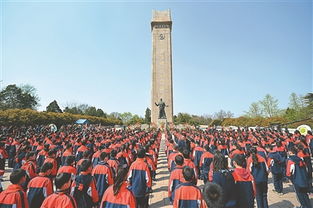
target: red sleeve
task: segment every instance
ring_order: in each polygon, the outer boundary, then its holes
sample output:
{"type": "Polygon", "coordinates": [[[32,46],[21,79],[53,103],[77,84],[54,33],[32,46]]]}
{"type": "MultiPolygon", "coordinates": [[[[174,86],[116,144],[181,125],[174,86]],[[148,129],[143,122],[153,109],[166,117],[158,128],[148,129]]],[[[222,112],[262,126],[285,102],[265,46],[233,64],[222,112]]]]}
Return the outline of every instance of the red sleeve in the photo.
{"type": "Polygon", "coordinates": [[[94,179],[93,179],[90,185],[91,191],[91,196],[94,203],[98,202],[99,201],[99,197],[96,187],[94,179]]]}
{"type": "Polygon", "coordinates": [[[145,169],[146,175],[147,179],[146,177],[147,186],[151,188],[152,186],[152,181],[150,173],[150,169],[149,171],[148,166],[146,166],[146,171],[145,169]]]}
{"type": "Polygon", "coordinates": [[[51,195],[53,192],[53,186],[51,180],[49,180],[47,184],[47,196],[51,195]]]}
{"type": "Polygon", "coordinates": [[[129,195],[130,193],[129,202],[129,208],[136,208],[136,200],[133,194],[130,192],[129,195]]]}
{"type": "Polygon", "coordinates": [[[177,208],[178,206],[178,199],[179,201],[178,197],[180,190],[179,189],[175,191],[175,196],[173,202],[173,208],[177,208]]]}
{"type": "Polygon", "coordinates": [[[111,185],[114,183],[111,170],[109,168],[108,170],[108,174],[107,172],[108,176],[108,184],[111,185]]]}
{"type": "Polygon", "coordinates": [[[168,188],[168,197],[171,197],[172,193],[171,189],[172,187],[173,175],[171,174],[169,179],[168,188]]]}
{"type": "Polygon", "coordinates": [[[28,200],[25,192],[23,192],[23,200],[21,197],[20,191],[16,193],[17,195],[17,207],[20,207],[29,208],[28,200]],[[22,203],[23,201],[24,205],[22,203]]]}
{"type": "Polygon", "coordinates": [[[286,176],[290,177],[291,175],[291,165],[294,163],[290,160],[288,160],[286,170],[286,176]]]}

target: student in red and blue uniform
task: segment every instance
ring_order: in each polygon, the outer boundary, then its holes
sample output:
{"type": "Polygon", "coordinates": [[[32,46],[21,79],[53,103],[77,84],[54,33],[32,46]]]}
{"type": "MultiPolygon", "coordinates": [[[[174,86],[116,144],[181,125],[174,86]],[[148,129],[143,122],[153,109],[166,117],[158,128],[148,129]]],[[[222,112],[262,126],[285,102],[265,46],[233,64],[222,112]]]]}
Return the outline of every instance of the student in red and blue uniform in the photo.
{"type": "Polygon", "coordinates": [[[26,153],[26,158],[25,156],[26,161],[21,167],[22,170],[23,168],[26,172],[26,180],[24,184],[22,186],[24,189],[25,191],[30,180],[37,176],[36,172],[36,168],[35,157],[36,159],[35,152],[33,151],[30,152],[26,153]]]}
{"type": "Polygon", "coordinates": [[[131,208],[136,208],[136,200],[133,194],[127,187],[127,182],[126,182],[128,170],[127,164],[125,164],[121,166],[120,165],[117,171],[117,175],[115,179],[114,185],[109,187],[105,192],[102,198],[100,208],[112,208],[110,207],[118,208],[122,208],[126,207],[131,208]]]}
{"type": "Polygon", "coordinates": [[[183,167],[183,175],[186,182],[179,184],[176,188],[174,195],[173,207],[176,208],[182,208],[186,207],[191,208],[203,208],[204,206],[202,199],[202,195],[200,189],[192,183],[193,182],[195,177],[194,170],[188,166],[183,167]]]}
{"type": "Polygon", "coordinates": [[[137,159],[131,164],[128,175],[128,180],[130,187],[129,187],[132,192],[136,198],[138,208],[144,208],[148,207],[148,203],[149,195],[151,189],[152,183],[152,181],[149,169],[147,164],[144,160],[145,154],[145,150],[141,148],[140,148],[137,153],[137,159]]]}
{"type": "Polygon", "coordinates": [[[175,159],[176,155],[181,154],[178,150],[178,146],[175,145],[173,148],[173,152],[169,153],[168,158],[168,168],[171,172],[175,167],[175,159]]]}
{"type": "Polygon", "coordinates": [[[70,157],[74,156],[73,155],[72,146],[70,143],[67,143],[65,147],[66,149],[63,153],[61,159],[61,165],[64,166],[67,158],[70,157]]]}
{"type": "Polygon", "coordinates": [[[69,193],[69,192],[71,185],[71,175],[67,173],[61,173],[56,176],[55,180],[56,192],[47,197],[44,201],[41,207],[42,208],[77,208],[77,204],[75,200],[69,193]]]}
{"type": "Polygon", "coordinates": [[[21,185],[25,182],[26,178],[26,174],[25,170],[21,169],[16,169],[15,171],[14,169],[10,176],[10,181],[12,184],[8,186],[8,188],[4,191],[0,193],[0,207],[13,208],[27,208],[29,207],[26,195],[21,185]]]}
{"type": "Polygon", "coordinates": [[[204,185],[203,192],[203,198],[208,208],[225,208],[225,205],[223,191],[221,186],[217,184],[209,182],[208,182],[204,185]]]}
{"type": "Polygon", "coordinates": [[[94,168],[98,163],[100,161],[99,157],[100,159],[100,155],[104,148],[104,145],[100,145],[98,149],[92,156],[92,163],[94,168]]]}
{"type": "Polygon", "coordinates": [[[297,155],[297,149],[294,147],[296,146],[292,146],[288,148],[288,152],[289,156],[287,160],[287,164],[286,175],[291,181],[295,189],[296,194],[300,204],[301,204],[301,208],[312,208],[309,197],[308,198],[309,186],[307,168],[304,161],[300,158],[297,155]]]}
{"type": "Polygon", "coordinates": [[[52,163],[53,167],[52,168],[50,177],[53,178],[57,175],[58,166],[56,158],[56,150],[54,149],[50,150],[49,149],[48,156],[44,161],[44,163],[52,163]]]}
{"type": "Polygon", "coordinates": [[[49,148],[50,146],[49,144],[45,144],[44,147],[44,149],[40,151],[37,155],[36,162],[36,164],[38,168],[42,166],[46,158],[47,157],[48,157],[49,148]]]}
{"type": "Polygon", "coordinates": [[[176,188],[179,184],[184,182],[185,181],[183,177],[182,171],[183,171],[184,158],[180,155],[178,155],[175,157],[175,161],[176,165],[175,168],[171,173],[170,171],[170,176],[168,188],[168,196],[171,202],[173,202],[174,198],[173,199],[173,194],[176,188]]]}
{"type": "Polygon", "coordinates": [[[99,160],[98,165],[95,166],[92,171],[92,175],[95,179],[96,183],[96,187],[99,195],[99,198],[101,198],[108,187],[113,184],[113,177],[112,172],[110,168],[107,163],[108,157],[109,156],[106,152],[102,152],[100,155],[100,162],[99,160]]]}
{"type": "Polygon", "coordinates": [[[200,167],[200,171],[201,177],[202,178],[204,183],[206,183],[208,180],[208,174],[210,170],[210,166],[214,156],[210,151],[210,149],[209,145],[206,145],[204,146],[205,150],[201,157],[199,167],[200,167]]]}
{"type": "Polygon", "coordinates": [[[52,182],[48,176],[50,175],[53,165],[50,163],[46,163],[41,167],[39,175],[31,180],[28,185],[27,196],[30,208],[40,208],[45,198],[46,198],[53,193],[53,186],[52,182]]]}
{"type": "Polygon", "coordinates": [[[297,145],[298,152],[297,156],[301,158],[305,163],[307,168],[308,174],[308,179],[310,193],[312,189],[312,166],[311,155],[309,147],[305,140],[305,137],[301,135],[299,143],[297,145]]]}
{"type": "Polygon", "coordinates": [[[284,169],[286,161],[278,152],[273,151],[273,146],[267,144],[266,149],[268,153],[268,159],[267,163],[270,170],[272,174],[273,178],[273,182],[275,191],[280,194],[282,195],[283,193],[283,178],[285,174],[284,171],[284,169]]]}
{"type": "Polygon", "coordinates": [[[197,181],[198,177],[197,173],[198,173],[197,169],[195,165],[191,159],[190,158],[190,153],[188,149],[183,149],[182,153],[184,158],[184,166],[188,166],[194,170],[195,176],[193,183],[196,185],[197,185],[197,181]]]}
{"type": "Polygon", "coordinates": [[[251,149],[250,147],[250,156],[247,160],[247,170],[250,171],[254,179],[256,190],[256,195],[257,207],[260,208],[268,208],[268,201],[267,197],[268,187],[268,171],[267,162],[265,158],[257,153],[258,152],[256,148],[252,147],[251,149]]]}
{"type": "Polygon", "coordinates": [[[223,208],[236,208],[236,194],[237,193],[232,190],[236,190],[235,182],[232,173],[233,172],[228,169],[228,161],[226,157],[221,153],[217,151],[214,156],[213,163],[213,170],[212,182],[219,185],[221,187],[223,196],[223,200],[224,204],[223,208]]]}
{"type": "Polygon", "coordinates": [[[75,199],[79,208],[91,208],[97,204],[99,200],[99,196],[96,188],[96,184],[94,179],[92,175],[91,174],[92,169],[92,165],[90,160],[84,160],[81,165],[81,170],[80,175],[76,176],[75,181],[73,181],[72,187],[71,194],[75,199]]]}
{"type": "Polygon", "coordinates": [[[74,156],[68,156],[65,161],[64,165],[58,169],[57,175],[58,174],[63,173],[67,173],[71,174],[72,178],[73,179],[74,179],[76,174],[77,174],[77,171],[75,167],[74,168],[74,163],[75,161],[74,156]]]}
{"type": "Polygon", "coordinates": [[[233,164],[235,168],[233,173],[232,174],[235,181],[236,192],[237,196],[236,199],[238,208],[254,208],[255,187],[253,177],[247,169],[246,171],[246,163],[245,156],[241,155],[235,155],[233,158],[233,164]]]}
{"type": "Polygon", "coordinates": [[[193,151],[193,161],[197,169],[198,170],[197,175],[200,176],[200,161],[202,154],[203,156],[204,150],[202,146],[201,148],[199,141],[196,141],[196,146],[193,151]]]}
{"type": "Polygon", "coordinates": [[[115,173],[116,174],[119,163],[119,162],[116,157],[117,153],[116,150],[112,150],[110,153],[110,157],[108,161],[107,159],[107,163],[111,170],[114,177],[115,177],[115,173]]]}
{"type": "Polygon", "coordinates": [[[89,150],[86,145],[86,140],[82,140],[81,144],[78,148],[76,154],[76,160],[77,162],[81,159],[83,158],[83,153],[89,151],[89,150]]]}
{"type": "Polygon", "coordinates": [[[88,160],[89,160],[90,156],[90,152],[88,151],[87,151],[83,153],[83,157],[76,163],[77,174],[79,174],[81,170],[81,165],[83,161],[88,160]]]}

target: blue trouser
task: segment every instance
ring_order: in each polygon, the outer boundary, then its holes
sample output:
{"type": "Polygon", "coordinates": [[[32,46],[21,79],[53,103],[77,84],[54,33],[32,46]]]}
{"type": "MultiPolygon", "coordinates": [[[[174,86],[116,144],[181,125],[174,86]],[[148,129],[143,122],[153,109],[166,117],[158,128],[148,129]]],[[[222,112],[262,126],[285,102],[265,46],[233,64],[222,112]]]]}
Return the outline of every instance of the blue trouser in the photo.
{"type": "Polygon", "coordinates": [[[257,207],[260,208],[268,208],[267,191],[268,193],[268,185],[267,181],[262,182],[256,183],[256,195],[257,207]]]}
{"type": "Polygon", "coordinates": [[[312,208],[309,197],[307,191],[308,193],[308,188],[302,188],[298,186],[295,184],[293,184],[295,189],[296,194],[299,202],[300,202],[301,206],[301,208],[312,208]]]}
{"type": "Polygon", "coordinates": [[[283,191],[283,180],[284,174],[282,173],[278,174],[272,174],[273,176],[273,180],[275,191],[279,192],[277,193],[282,193],[283,191]]]}

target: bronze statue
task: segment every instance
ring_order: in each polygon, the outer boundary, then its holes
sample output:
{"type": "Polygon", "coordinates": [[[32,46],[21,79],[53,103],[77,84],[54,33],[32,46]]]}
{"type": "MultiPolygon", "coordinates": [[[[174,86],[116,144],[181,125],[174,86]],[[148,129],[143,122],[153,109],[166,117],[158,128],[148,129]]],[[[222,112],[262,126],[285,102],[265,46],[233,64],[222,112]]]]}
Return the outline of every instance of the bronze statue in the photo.
{"type": "Polygon", "coordinates": [[[155,103],[155,105],[159,107],[159,117],[157,118],[162,119],[166,119],[165,107],[169,107],[162,101],[162,97],[159,102],[160,103],[155,103]]]}

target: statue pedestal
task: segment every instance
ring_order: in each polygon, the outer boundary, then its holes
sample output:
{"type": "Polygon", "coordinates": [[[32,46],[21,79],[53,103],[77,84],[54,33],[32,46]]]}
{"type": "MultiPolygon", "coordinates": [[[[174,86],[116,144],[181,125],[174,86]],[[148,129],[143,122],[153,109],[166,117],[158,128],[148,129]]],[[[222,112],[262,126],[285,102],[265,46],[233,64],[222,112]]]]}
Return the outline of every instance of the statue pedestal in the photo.
{"type": "Polygon", "coordinates": [[[165,130],[167,126],[167,119],[158,119],[158,121],[157,125],[159,129],[165,130]]]}

